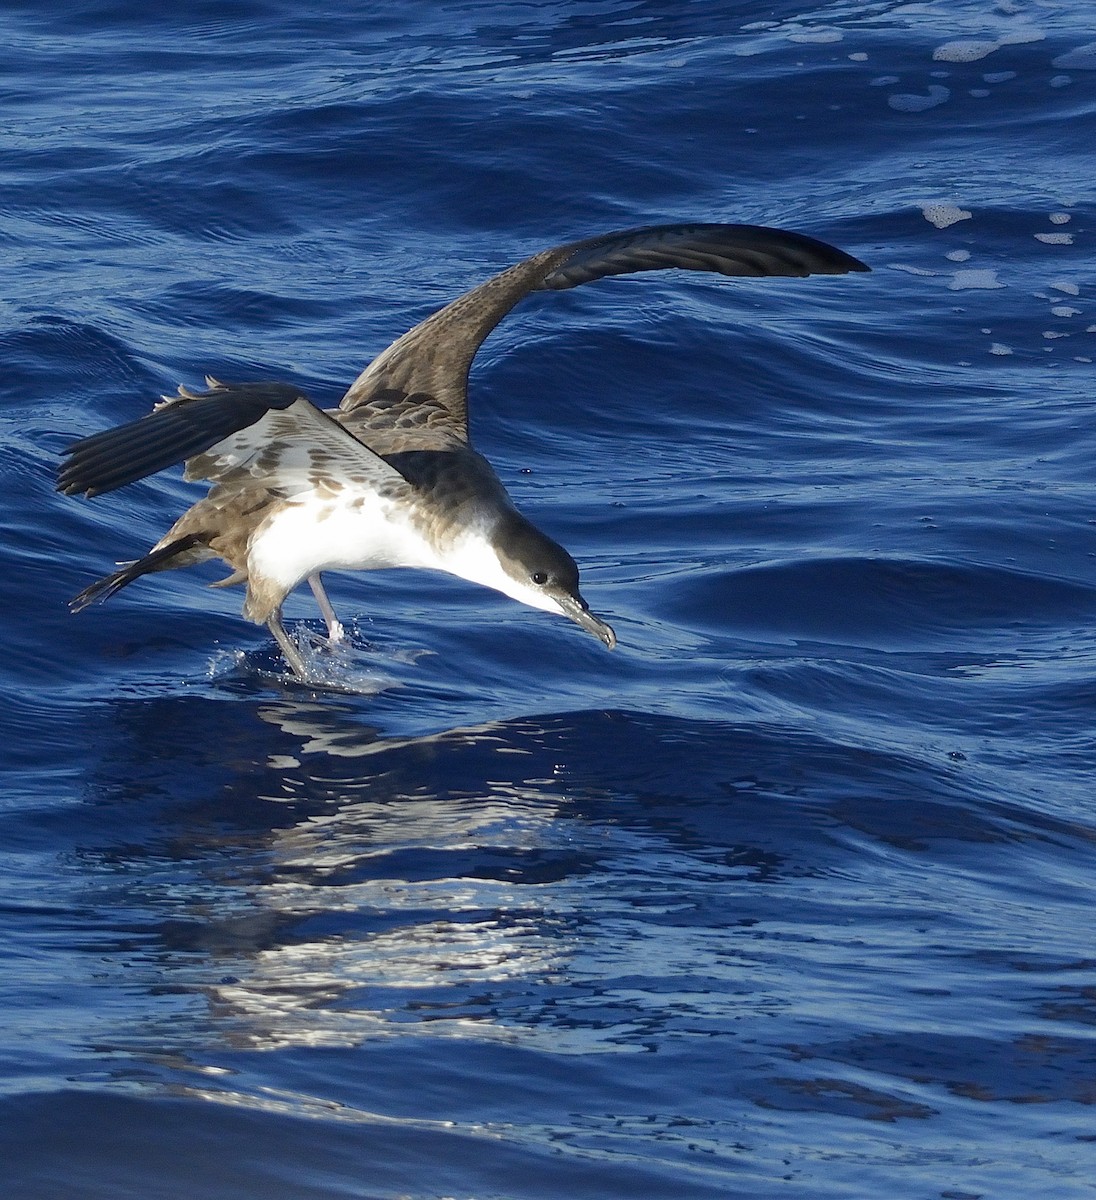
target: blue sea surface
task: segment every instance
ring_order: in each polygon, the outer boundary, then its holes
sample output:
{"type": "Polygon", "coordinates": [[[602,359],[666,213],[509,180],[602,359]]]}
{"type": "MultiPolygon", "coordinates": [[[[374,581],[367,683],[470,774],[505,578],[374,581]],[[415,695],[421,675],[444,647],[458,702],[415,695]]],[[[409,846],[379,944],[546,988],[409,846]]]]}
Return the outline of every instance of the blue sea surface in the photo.
{"type": "Polygon", "coordinates": [[[1096,198],[1096,26],[1084,0],[768,3],[579,0],[145,5],[129,0],[4,4],[0,72],[0,480],[4,484],[0,744],[0,1191],[16,1200],[559,1200],[875,1200],[1066,1200],[1096,1196],[1096,198]],[[350,642],[329,653],[307,588],[286,610],[321,682],[301,686],[210,567],[146,577],[103,606],[70,616],[67,600],[120,559],[138,558],[201,491],[172,470],[88,503],[54,493],[60,451],[75,438],[137,417],[182,381],[282,378],[330,406],[369,359],[435,308],[537,249],[614,229],[691,220],[771,224],[827,239],[871,264],[869,275],[756,281],[668,271],[531,296],[487,341],[472,370],[472,434],[526,514],[579,560],[586,599],[619,633],[614,654],[572,625],[449,577],[403,571],[329,577],[350,642]]]}

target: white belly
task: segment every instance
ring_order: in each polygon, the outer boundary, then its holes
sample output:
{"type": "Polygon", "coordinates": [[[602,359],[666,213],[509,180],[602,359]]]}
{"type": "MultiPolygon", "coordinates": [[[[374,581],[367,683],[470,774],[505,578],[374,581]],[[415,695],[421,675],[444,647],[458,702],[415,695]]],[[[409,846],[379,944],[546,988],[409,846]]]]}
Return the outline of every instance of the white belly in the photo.
{"type": "Polygon", "coordinates": [[[324,501],[314,496],[303,496],[268,518],[254,533],[249,551],[248,570],[272,580],[289,590],[315,572],[326,570],[363,570],[393,567],[436,567],[438,559],[432,547],[402,517],[400,509],[374,495],[360,495],[324,501]]]}

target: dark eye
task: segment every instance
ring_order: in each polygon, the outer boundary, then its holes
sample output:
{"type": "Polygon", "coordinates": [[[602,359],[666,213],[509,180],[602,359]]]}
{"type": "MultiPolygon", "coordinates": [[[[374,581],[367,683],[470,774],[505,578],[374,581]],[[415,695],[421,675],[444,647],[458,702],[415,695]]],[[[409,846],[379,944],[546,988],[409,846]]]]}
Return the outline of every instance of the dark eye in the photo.
{"type": "Polygon", "coordinates": [[[533,583],[539,586],[546,584],[548,580],[548,575],[544,572],[537,571],[530,576],[533,583]]]}

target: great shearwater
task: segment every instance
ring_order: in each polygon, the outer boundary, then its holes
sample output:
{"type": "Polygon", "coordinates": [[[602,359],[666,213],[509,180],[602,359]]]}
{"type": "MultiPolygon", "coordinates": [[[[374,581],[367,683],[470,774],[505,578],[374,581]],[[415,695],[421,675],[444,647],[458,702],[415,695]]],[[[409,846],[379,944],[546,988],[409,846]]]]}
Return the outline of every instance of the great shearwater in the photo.
{"type": "Polygon", "coordinates": [[[84,438],[68,448],[57,486],[62,493],[96,496],[185,461],[185,479],[209,481],[210,491],[179,518],[149,553],[90,585],[70,602],[73,612],[110,596],[144,574],[221,558],[232,572],[212,587],[246,583],[245,618],[268,626],[295,675],[308,680],[305,661],[281,621],[286,596],[307,579],[334,642],[343,634],[320,577],[327,570],[365,570],[399,566],[437,569],[492,588],[535,608],[564,615],[611,648],[617,643],[613,628],[592,613],[579,590],[579,571],[570,553],[520,515],[492,467],[468,440],[467,392],[470,365],[483,340],[522,298],[536,290],[562,290],[611,275],[677,267],[732,276],[804,276],[869,270],[851,255],[806,235],[758,226],[704,223],[656,226],[617,232],[544,250],[496,275],[431,315],[388,347],[354,381],[336,409],[322,410],[292,384],[273,382],[223,383],[207,376],[207,391],[180,390],[137,421],[84,438]]]}

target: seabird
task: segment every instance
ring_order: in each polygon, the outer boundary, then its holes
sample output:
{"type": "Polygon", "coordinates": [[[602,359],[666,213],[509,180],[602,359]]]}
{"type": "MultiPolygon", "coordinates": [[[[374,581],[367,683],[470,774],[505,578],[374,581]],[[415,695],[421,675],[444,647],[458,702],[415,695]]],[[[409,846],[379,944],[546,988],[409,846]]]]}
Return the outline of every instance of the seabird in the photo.
{"type": "Polygon", "coordinates": [[[74,612],[110,596],[142,575],[220,558],[232,572],[212,587],[246,583],[245,618],[269,627],[293,673],[307,681],[305,661],[282,625],[282,603],[301,582],[309,582],[334,643],[343,632],[322,584],[323,571],[409,567],[437,569],[492,588],[534,608],[565,615],[610,648],[617,642],[613,628],[592,613],[579,590],[579,571],[569,552],[521,516],[489,462],[470,445],[467,409],[468,370],[480,345],[503,317],[531,291],[566,289],[608,276],[672,267],[736,276],[804,276],[869,270],[853,256],[806,235],[751,225],[693,223],[619,231],[542,251],[501,272],[436,312],[390,345],[354,381],[336,409],[322,410],[294,385],[277,382],[224,383],[207,376],[205,391],[180,390],[137,421],[83,438],[69,447],[58,477],[58,491],[92,498],[185,461],[185,479],[210,483],[209,494],[191,507],[145,556],[94,582],[70,602],[74,612]]]}

